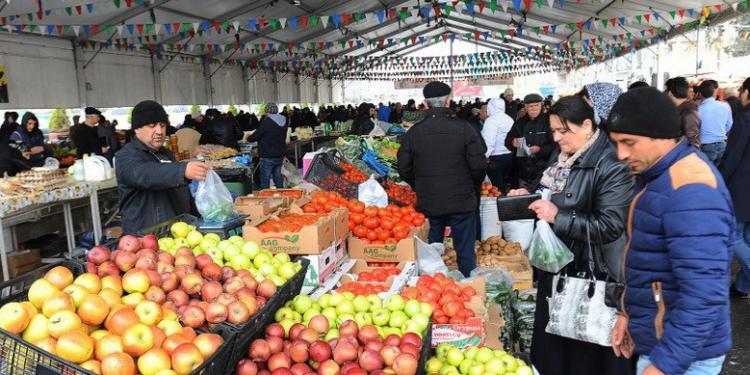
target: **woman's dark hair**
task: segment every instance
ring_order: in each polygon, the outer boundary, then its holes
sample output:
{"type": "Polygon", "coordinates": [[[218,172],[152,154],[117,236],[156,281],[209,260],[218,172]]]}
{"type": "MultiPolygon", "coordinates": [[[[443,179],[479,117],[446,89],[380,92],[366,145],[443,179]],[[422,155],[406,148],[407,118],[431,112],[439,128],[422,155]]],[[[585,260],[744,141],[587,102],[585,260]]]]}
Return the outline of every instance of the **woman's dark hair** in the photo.
{"type": "Polygon", "coordinates": [[[581,97],[590,98],[589,92],[588,91],[586,87],[584,86],[576,95],[581,97]]]}
{"type": "Polygon", "coordinates": [[[736,124],[739,120],[739,117],[743,110],[742,104],[739,98],[735,96],[730,96],[732,97],[727,97],[725,100],[730,107],[732,114],[733,120],[736,124]]]}
{"type": "Polygon", "coordinates": [[[571,123],[579,126],[587,119],[591,121],[592,126],[592,130],[596,131],[597,127],[595,120],[595,114],[593,108],[579,95],[574,95],[561,98],[550,108],[549,114],[558,116],[565,130],[570,130],[569,124],[571,123]]]}
{"type": "Polygon", "coordinates": [[[33,133],[39,130],[40,125],[38,120],[34,113],[30,112],[26,112],[23,116],[22,119],[20,126],[21,124],[21,129],[29,133],[33,133]],[[31,120],[34,120],[36,123],[35,128],[30,132],[28,132],[27,127],[27,122],[31,120]]]}
{"type": "Polygon", "coordinates": [[[743,81],[743,82],[740,88],[740,91],[749,91],[750,93],[750,76],[743,81]]]}

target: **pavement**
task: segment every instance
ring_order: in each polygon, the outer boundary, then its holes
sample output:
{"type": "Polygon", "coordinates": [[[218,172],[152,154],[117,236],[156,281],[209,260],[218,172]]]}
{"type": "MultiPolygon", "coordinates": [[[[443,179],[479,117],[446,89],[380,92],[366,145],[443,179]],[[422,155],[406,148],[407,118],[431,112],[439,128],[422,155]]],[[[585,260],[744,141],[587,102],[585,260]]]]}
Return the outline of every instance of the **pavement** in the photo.
{"type": "Polygon", "coordinates": [[[731,298],[731,311],[733,338],[733,346],[726,359],[721,375],[745,375],[750,374],[750,303],[747,299],[731,298]]]}

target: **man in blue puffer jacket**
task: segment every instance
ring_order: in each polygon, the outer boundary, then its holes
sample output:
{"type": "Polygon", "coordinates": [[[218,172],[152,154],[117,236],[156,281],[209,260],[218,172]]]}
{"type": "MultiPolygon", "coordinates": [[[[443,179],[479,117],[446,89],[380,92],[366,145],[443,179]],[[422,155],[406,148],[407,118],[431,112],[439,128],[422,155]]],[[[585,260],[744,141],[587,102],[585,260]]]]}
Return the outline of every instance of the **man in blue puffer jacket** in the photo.
{"type": "Polygon", "coordinates": [[[618,157],[628,163],[637,178],[629,214],[628,231],[630,238],[623,267],[626,289],[621,299],[620,316],[613,331],[613,348],[616,354],[628,357],[634,352],[639,355],[638,374],[718,374],[731,344],[731,330],[729,314],[729,287],[732,235],[735,223],[730,196],[722,178],[711,162],[684,139],[676,107],[663,94],[652,88],[642,88],[623,94],[613,108],[608,123],[608,129],[617,145],[618,157]]]}

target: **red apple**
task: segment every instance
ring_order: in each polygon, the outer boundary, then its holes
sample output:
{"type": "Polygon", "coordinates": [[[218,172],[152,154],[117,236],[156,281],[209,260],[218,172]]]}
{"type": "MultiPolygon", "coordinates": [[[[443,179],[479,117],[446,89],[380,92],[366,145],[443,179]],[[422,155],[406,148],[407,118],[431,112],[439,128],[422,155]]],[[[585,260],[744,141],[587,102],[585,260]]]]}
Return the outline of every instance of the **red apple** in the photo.
{"type": "Polygon", "coordinates": [[[213,302],[208,305],[205,315],[207,322],[217,324],[226,321],[228,314],[227,307],[217,302],[213,302]]]}
{"type": "Polygon", "coordinates": [[[137,268],[145,270],[156,270],[156,262],[152,259],[148,257],[138,257],[138,260],[136,261],[135,268],[137,268]]]}
{"type": "Polygon", "coordinates": [[[379,341],[380,337],[376,327],[372,325],[366,325],[361,328],[357,334],[357,338],[358,338],[361,344],[365,344],[370,341],[378,339],[379,341]]]}
{"type": "Polygon", "coordinates": [[[416,334],[412,332],[406,332],[401,338],[400,343],[403,344],[410,344],[416,347],[416,348],[421,349],[422,345],[422,341],[420,337],[416,334]]]}
{"type": "Polygon", "coordinates": [[[238,375],[258,375],[258,368],[255,362],[250,359],[243,359],[239,362],[238,362],[235,368],[235,373],[238,375]]]}
{"type": "Polygon", "coordinates": [[[200,293],[203,282],[202,277],[198,274],[192,273],[184,276],[181,281],[181,287],[187,294],[192,295],[196,295],[200,293]]]}
{"type": "Polygon", "coordinates": [[[267,326],[265,330],[265,334],[267,337],[270,336],[285,338],[285,331],[282,325],[278,323],[273,323],[268,326],[267,326]]]}
{"type": "Polygon", "coordinates": [[[161,275],[156,271],[152,269],[146,271],[150,281],[151,286],[161,286],[162,280],[161,275]]]}
{"type": "Polygon", "coordinates": [[[272,297],[275,293],[277,288],[275,284],[270,280],[266,279],[261,282],[258,286],[256,291],[258,295],[263,297],[268,298],[272,297]]]}
{"type": "Polygon", "coordinates": [[[201,287],[200,293],[203,300],[209,302],[214,302],[222,292],[222,288],[221,284],[215,281],[208,281],[203,283],[201,287]]]}
{"type": "Polygon", "coordinates": [[[406,344],[402,344],[399,348],[399,349],[401,353],[407,353],[411,354],[415,357],[418,358],[420,353],[420,349],[413,345],[408,343],[406,344]]]}
{"type": "Polygon", "coordinates": [[[100,265],[105,262],[111,260],[111,252],[107,247],[102,245],[97,245],[99,246],[95,246],[88,251],[86,255],[87,261],[88,261],[96,265],[100,265]]]}
{"type": "Polygon", "coordinates": [[[155,251],[151,249],[142,249],[138,251],[137,250],[136,255],[139,259],[143,258],[147,258],[152,259],[155,263],[158,259],[157,256],[156,251],[155,251]]]}
{"type": "Polygon", "coordinates": [[[379,340],[369,340],[365,345],[365,349],[367,350],[371,350],[375,351],[379,353],[385,345],[379,340]]]}
{"type": "Polygon", "coordinates": [[[176,255],[175,258],[175,267],[183,265],[186,265],[193,269],[196,267],[196,261],[194,255],[190,254],[191,255],[176,255]]]}
{"type": "Polygon", "coordinates": [[[279,337],[269,337],[265,340],[268,342],[271,352],[271,354],[275,354],[281,352],[283,349],[283,339],[279,337]]]}
{"type": "Polygon", "coordinates": [[[395,346],[387,345],[382,348],[380,352],[386,366],[392,366],[396,358],[400,353],[399,349],[395,346]]]}
{"type": "Polygon", "coordinates": [[[159,252],[157,255],[157,261],[172,265],[174,264],[174,256],[171,254],[167,252],[159,252]]]}
{"type": "Polygon", "coordinates": [[[291,360],[296,363],[302,363],[306,362],[309,358],[308,343],[304,341],[300,340],[295,340],[297,341],[292,342],[288,350],[288,353],[291,360]]]}
{"type": "Polygon", "coordinates": [[[241,297],[243,298],[239,298],[239,301],[245,304],[248,309],[250,316],[254,316],[258,309],[258,304],[255,298],[249,297],[241,297]]]}
{"type": "Polygon", "coordinates": [[[155,302],[160,305],[164,304],[166,300],[166,293],[161,288],[152,285],[144,294],[145,299],[151,301],[155,302]]]}
{"type": "Polygon", "coordinates": [[[319,364],[318,370],[318,375],[338,375],[339,373],[340,367],[334,360],[330,359],[319,364]]]}
{"type": "Polygon", "coordinates": [[[219,281],[223,278],[223,274],[220,266],[214,263],[210,263],[203,267],[201,272],[204,277],[210,280],[219,281]]]}
{"type": "Polygon", "coordinates": [[[398,347],[399,346],[401,341],[399,336],[391,334],[385,338],[384,343],[386,346],[394,346],[398,347]]]}
{"type": "Polygon", "coordinates": [[[198,270],[202,270],[206,265],[214,263],[212,258],[207,254],[201,254],[196,257],[196,263],[198,270]]]}
{"type": "Polygon", "coordinates": [[[337,345],[333,351],[333,357],[334,361],[340,365],[346,362],[351,361],[355,361],[358,356],[358,351],[356,346],[348,342],[339,341],[338,345],[337,345]]]}
{"type": "Polygon", "coordinates": [[[240,289],[233,295],[239,299],[244,298],[242,297],[254,298],[255,296],[255,292],[247,287],[244,287],[240,289]]]}
{"type": "Polygon", "coordinates": [[[349,320],[347,321],[346,321],[339,327],[339,331],[341,336],[346,336],[350,335],[356,337],[358,334],[359,329],[357,324],[355,321],[349,320]]]}
{"type": "Polygon", "coordinates": [[[168,263],[160,261],[158,261],[156,265],[156,271],[161,274],[164,273],[170,273],[174,272],[174,266],[168,263]]]}
{"type": "Polygon", "coordinates": [[[150,249],[156,251],[160,250],[159,249],[158,240],[157,236],[153,235],[152,233],[141,238],[140,243],[142,248],[146,249],[150,249]]]}
{"type": "Polygon", "coordinates": [[[175,306],[180,307],[187,305],[189,301],[189,296],[182,289],[176,289],[171,291],[167,295],[167,300],[171,301],[175,306]]]}
{"type": "Polygon", "coordinates": [[[174,273],[160,273],[161,280],[161,286],[164,291],[168,293],[176,289],[179,285],[177,277],[174,273]]]}
{"type": "Polygon", "coordinates": [[[291,367],[291,360],[284,352],[279,352],[274,354],[268,359],[267,364],[269,370],[273,372],[275,370],[281,368],[285,368],[287,369],[291,367]]]}
{"type": "Polygon", "coordinates": [[[222,293],[217,297],[216,301],[226,306],[227,306],[232,303],[238,301],[238,299],[233,295],[226,293],[222,293]]]}
{"type": "Polygon", "coordinates": [[[213,355],[219,348],[223,344],[224,340],[220,335],[211,333],[204,333],[199,335],[198,335],[193,339],[193,343],[199,350],[204,358],[207,359],[213,355]]]}
{"type": "Polygon", "coordinates": [[[98,266],[95,264],[91,262],[86,262],[85,265],[86,272],[94,274],[98,276],[98,266]]]}
{"type": "Polygon", "coordinates": [[[248,273],[240,275],[238,274],[243,282],[244,282],[245,286],[251,290],[255,291],[257,287],[258,283],[256,279],[246,270],[241,270],[239,271],[244,271],[248,273]]]}
{"type": "Polygon", "coordinates": [[[205,361],[199,350],[193,343],[183,343],[176,347],[171,354],[171,359],[172,369],[179,374],[186,374],[191,373],[205,361]]]}
{"type": "Polygon", "coordinates": [[[300,339],[310,344],[318,340],[320,336],[318,332],[313,329],[309,328],[304,328],[299,332],[298,337],[300,339]]]}
{"type": "Polygon", "coordinates": [[[225,292],[230,294],[234,294],[239,290],[245,287],[245,285],[241,278],[237,276],[234,276],[224,282],[224,290],[225,292]]]}
{"type": "Polygon", "coordinates": [[[309,348],[310,358],[311,359],[316,362],[322,362],[326,360],[331,358],[332,352],[331,348],[327,342],[319,340],[311,344],[309,348]]]}
{"type": "Polygon", "coordinates": [[[293,375],[300,375],[315,374],[315,372],[307,364],[303,363],[297,363],[293,365],[292,365],[291,369],[290,369],[293,375]]]}
{"type": "Polygon", "coordinates": [[[174,272],[176,275],[178,280],[182,280],[187,274],[193,273],[194,269],[194,268],[188,265],[182,265],[178,266],[174,266],[174,272]]]}
{"type": "Polygon", "coordinates": [[[244,303],[239,301],[231,302],[227,307],[228,312],[227,321],[234,324],[241,324],[246,322],[251,316],[248,308],[244,303]]]}
{"type": "Polygon", "coordinates": [[[228,266],[224,266],[223,268],[222,266],[223,280],[228,280],[235,276],[236,276],[237,273],[236,272],[232,267],[228,266]]]}
{"type": "Polygon", "coordinates": [[[132,252],[137,252],[140,247],[140,242],[138,238],[134,236],[130,235],[126,235],[121,237],[118,243],[118,250],[122,250],[132,252]]]}
{"type": "Polygon", "coordinates": [[[128,251],[119,251],[115,257],[115,263],[122,272],[126,272],[130,270],[135,266],[137,259],[135,253],[128,251]]]}
{"type": "Polygon", "coordinates": [[[180,319],[183,323],[189,327],[197,328],[202,326],[206,320],[206,316],[201,308],[196,306],[187,306],[182,313],[180,319]]]}
{"type": "Polygon", "coordinates": [[[306,328],[302,323],[294,323],[290,328],[287,336],[289,340],[294,341],[298,339],[299,338],[299,334],[302,330],[306,328]]]}
{"type": "Polygon", "coordinates": [[[271,355],[270,345],[267,340],[261,339],[257,339],[252,342],[248,351],[248,357],[254,361],[258,362],[262,361],[264,362],[268,360],[271,355]]]}
{"type": "Polygon", "coordinates": [[[102,278],[109,275],[114,276],[120,276],[120,269],[114,262],[110,261],[106,261],[98,266],[97,274],[102,278]]]}
{"type": "Polygon", "coordinates": [[[256,295],[256,297],[255,297],[258,307],[259,308],[263,307],[267,301],[267,298],[260,296],[256,295]]]}
{"type": "Polygon", "coordinates": [[[392,366],[393,370],[395,371],[396,375],[415,375],[417,370],[418,363],[417,358],[410,354],[406,353],[401,353],[396,357],[392,366]]]}

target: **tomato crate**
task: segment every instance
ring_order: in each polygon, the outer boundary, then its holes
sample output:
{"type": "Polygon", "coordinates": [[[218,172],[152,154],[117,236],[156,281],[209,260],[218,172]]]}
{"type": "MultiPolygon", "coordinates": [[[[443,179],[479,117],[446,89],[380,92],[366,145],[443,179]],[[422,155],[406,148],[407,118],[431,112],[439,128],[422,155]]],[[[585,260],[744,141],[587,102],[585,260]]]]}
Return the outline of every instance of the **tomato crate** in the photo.
{"type": "MultiPolygon", "coordinates": [[[[58,357],[0,328],[0,375],[95,375],[95,374],[73,363],[58,357]]],[[[74,277],[86,272],[82,263],[70,260],[63,260],[56,263],[50,264],[16,278],[0,284],[0,305],[24,300],[31,285],[35,281],[44,277],[47,271],[58,266],[63,266],[71,270],[74,277]]],[[[221,335],[224,341],[220,348],[199,367],[190,375],[215,375],[224,374],[229,363],[229,359],[235,338],[235,332],[227,327],[218,325],[214,327],[209,331],[221,335]]]]}
{"type": "Polygon", "coordinates": [[[344,178],[345,170],[339,166],[341,162],[346,162],[344,158],[336,153],[320,153],[315,155],[311,164],[304,177],[304,180],[317,186],[323,190],[330,191],[335,191],[349,199],[356,199],[358,195],[358,184],[351,182],[344,178]]]}
{"type": "Polygon", "coordinates": [[[276,292],[256,314],[247,322],[240,325],[236,325],[224,322],[220,324],[234,330],[236,338],[228,359],[228,364],[226,370],[226,374],[234,374],[236,364],[247,355],[250,344],[254,339],[264,334],[264,331],[267,326],[274,322],[274,315],[277,310],[284,306],[285,303],[301,293],[303,282],[310,263],[308,259],[300,257],[296,260],[302,264],[302,268],[290,279],[276,291],[276,292]]]}

